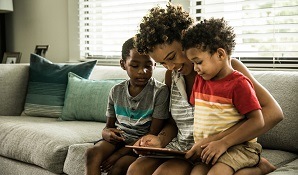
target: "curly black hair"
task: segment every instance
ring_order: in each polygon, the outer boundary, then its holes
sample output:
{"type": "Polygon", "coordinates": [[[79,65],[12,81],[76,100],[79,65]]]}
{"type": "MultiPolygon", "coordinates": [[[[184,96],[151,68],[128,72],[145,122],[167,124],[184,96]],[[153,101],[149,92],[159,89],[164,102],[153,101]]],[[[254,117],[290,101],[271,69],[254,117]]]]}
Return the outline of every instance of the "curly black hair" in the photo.
{"type": "Polygon", "coordinates": [[[134,48],[135,48],[134,45],[134,37],[133,37],[131,38],[130,38],[124,42],[124,44],[122,46],[122,59],[125,60],[126,60],[127,57],[130,56],[130,50],[134,48]]]}
{"type": "Polygon", "coordinates": [[[223,19],[225,18],[218,19],[212,18],[208,20],[206,20],[206,19],[195,25],[189,28],[185,33],[182,40],[182,45],[185,51],[185,49],[187,49],[191,48],[198,47],[204,51],[209,51],[211,55],[215,53],[216,52],[218,48],[222,48],[226,51],[228,55],[232,55],[231,54],[236,44],[235,40],[235,36],[233,28],[226,23],[228,22],[223,19]]]}
{"type": "Polygon", "coordinates": [[[166,8],[164,8],[157,6],[149,10],[149,13],[145,16],[143,18],[140,24],[138,32],[135,37],[136,43],[136,47],[139,53],[143,54],[147,54],[153,50],[154,46],[165,43],[171,44],[174,41],[181,41],[182,33],[187,28],[192,24],[193,24],[193,20],[186,11],[183,10],[182,6],[179,5],[175,6],[168,2],[166,8]]]}

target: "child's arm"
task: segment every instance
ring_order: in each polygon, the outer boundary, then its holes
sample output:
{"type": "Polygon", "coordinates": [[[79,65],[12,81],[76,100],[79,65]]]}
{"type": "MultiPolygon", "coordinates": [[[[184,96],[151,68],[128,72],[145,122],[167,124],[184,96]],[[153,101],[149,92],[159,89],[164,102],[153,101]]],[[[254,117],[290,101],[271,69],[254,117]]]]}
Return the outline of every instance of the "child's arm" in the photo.
{"type": "Polygon", "coordinates": [[[161,130],[164,125],[165,121],[165,119],[161,119],[153,118],[151,124],[150,129],[148,133],[148,134],[157,135],[161,130]]]}
{"type": "Polygon", "coordinates": [[[215,164],[219,157],[230,147],[244,142],[250,140],[252,133],[255,133],[260,131],[264,126],[264,120],[262,115],[261,110],[255,110],[246,114],[247,118],[237,129],[228,135],[219,140],[211,142],[201,146],[203,150],[201,154],[202,163],[204,161],[207,165],[212,159],[212,164],[215,164]]]}
{"type": "Polygon", "coordinates": [[[261,112],[261,110],[255,110],[246,114],[247,119],[243,122],[243,124],[230,134],[222,138],[223,143],[226,143],[229,147],[235,145],[242,143],[251,139],[252,139],[251,135],[255,133],[259,132],[259,130],[263,129],[264,125],[264,121],[263,116],[261,112]]]}
{"type": "Polygon", "coordinates": [[[165,121],[165,125],[162,129],[158,134],[157,136],[155,135],[149,134],[144,136],[135,143],[136,146],[153,147],[157,147],[159,148],[164,147],[169,143],[170,143],[173,138],[176,137],[177,133],[178,130],[174,121],[171,116],[170,118],[165,121]]]}
{"type": "MultiPolygon", "coordinates": [[[[166,121],[164,126],[158,134],[157,136],[149,134],[145,136],[144,136],[135,144],[138,146],[157,147],[164,147],[169,143],[173,140],[172,139],[176,137],[178,132],[178,129],[174,120],[169,113],[169,117],[166,121]]],[[[167,70],[165,76],[165,84],[167,85],[168,89],[171,89],[172,76],[172,72],[171,70],[167,70]]]]}
{"type": "MultiPolygon", "coordinates": [[[[103,170],[108,170],[113,164],[115,162],[120,158],[126,155],[127,155],[132,152],[132,149],[130,148],[122,147],[111,155],[108,159],[103,162],[102,167],[103,170]]],[[[164,120],[165,119],[159,119],[153,118],[151,124],[150,129],[148,134],[157,135],[163,126],[164,120]]],[[[132,143],[128,144],[130,145],[134,145],[136,143],[134,142],[132,143]]]]}
{"type": "Polygon", "coordinates": [[[124,139],[121,135],[121,133],[124,131],[118,130],[115,126],[116,118],[114,117],[107,117],[106,127],[103,129],[102,134],[103,139],[111,143],[116,144],[116,143],[124,141],[124,139]]]}
{"type": "MultiPolygon", "coordinates": [[[[204,145],[213,141],[215,141],[219,140],[233,132],[244,123],[245,120],[246,122],[246,119],[244,119],[242,120],[233,126],[226,130],[217,134],[212,135],[206,138],[198,140],[186,154],[185,157],[187,159],[191,159],[189,160],[195,161],[201,158],[202,150],[203,150],[202,145],[204,145]]],[[[253,139],[251,138],[246,141],[253,139]]]]}
{"type": "Polygon", "coordinates": [[[117,119],[116,118],[115,110],[114,105],[114,99],[118,97],[115,97],[114,94],[116,93],[114,93],[116,85],[110,90],[109,94],[106,113],[107,122],[106,120],[106,125],[102,132],[102,135],[103,139],[111,143],[115,144],[119,142],[124,141],[124,138],[120,136],[123,131],[117,130],[115,124],[117,119]]]}
{"type": "Polygon", "coordinates": [[[160,141],[156,135],[158,135],[163,127],[166,120],[164,119],[159,119],[153,118],[152,121],[149,132],[135,143],[138,146],[155,147],[162,147],[160,141]]]}
{"type": "Polygon", "coordinates": [[[171,90],[170,92],[172,81],[172,71],[168,70],[167,70],[165,74],[165,82],[167,89],[166,93],[164,93],[165,95],[160,97],[159,100],[159,104],[161,101],[163,105],[158,105],[162,107],[158,107],[161,108],[167,113],[168,117],[167,119],[161,119],[153,118],[149,133],[150,134],[154,135],[158,135],[158,139],[160,144],[159,147],[165,147],[175,136],[176,138],[177,132],[178,130],[175,122],[171,116],[170,112],[169,111],[170,96],[171,90]]]}

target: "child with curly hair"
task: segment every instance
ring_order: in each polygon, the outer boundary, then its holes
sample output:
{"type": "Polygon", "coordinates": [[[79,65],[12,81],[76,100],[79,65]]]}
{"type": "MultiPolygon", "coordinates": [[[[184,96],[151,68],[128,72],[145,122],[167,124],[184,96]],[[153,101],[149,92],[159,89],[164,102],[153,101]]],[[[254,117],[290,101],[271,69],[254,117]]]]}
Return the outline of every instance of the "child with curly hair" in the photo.
{"type": "Polygon", "coordinates": [[[140,55],[134,46],[134,41],[132,37],[123,44],[122,51],[122,58],[120,61],[121,68],[126,71],[130,79],[124,81],[112,87],[109,95],[106,114],[107,118],[106,126],[102,132],[102,139],[95,143],[95,145],[87,150],[86,155],[86,175],[98,175],[102,172],[108,172],[109,175],[117,175],[126,174],[127,169],[132,162],[137,158],[137,155],[133,153],[131,149],[124,147],[126,145],[132,145],[142,136],[146,134],[151,134],[155,135],[159,133],[162,128],[165,121],[168,117],[168,98],[169,94],[168,87],[164,84],[152,77],[153,70],[155,66],[155,62],[147,55],[140,55]]]}
{"type": "MultiPolygon", "coordinates": [[[[183,32],[193,24],[193,20],[185,10],[179,5],[176,6],[169,3],[165,8],[158,6],[151,9],[147,15],[143,17],[139,30],[136,36],[136,47],[141,54],[147,54],[157,62],[161,64],[169,70],[166,73],[165,81],[171,90],[170,93],[170,110],[171,114],[170,119],[162,130],[157,136],[147,135],[140,140],[137,144],[141,146],[164,147],[182,151],[188,151],[189,160],[194,160],[199,159],[202,151],[201,146],[212,141],[221,139],[241,126],[242,123],[238,123],[232,127],[220,133],[208,137],[194,143],[193,132],[194,108],[189,102],[190,97],[195,78],[197,74],[193,69],[193,64],[185,55],[181,43],[183,32]]],[[[269,130],[282,120],[283,116],[281,108],[275,100],[265,88],[257,82],[246,67],[239,60],[231,59],[232,68],[241,72],[251,80],[254,86],[259,101],[262,107],[262,111],[265,122],[265,126],[257,132],[250,136],[253,138],[261,135],[269,130]]],[[[191,173],[193,165],[190,161],[181,159],[157,159],[146,157],[140,157],[128,168],[128,175],[139,175],[166,174],[185,175],[191,173]]],[[[265,174],[275,169],[266,159],[261,158],[260,162],[257,167],[241,169],[234,174],[238,175],[243,174],[265,174]]]]}
{"type": "Polygon", "coordinates": [[[218,140],[210,142],[201,146],[203,149],[201,156],[202,161],[195,166],[192,172],[194,174],[214,174],[231,175],[240,169],[247,167],[252,167],[257,165],[260,159],[260,155],[262,148],[260,144],[256,142],[256,138],[252,139],[251,135],[264,127],[264,120],[261,111],[261,107],[256,96],[252,82],[248,78],[238,71],[234,70],[231,65],[231,53],[235,46],[235,35],[232,27],[228,25],[224,19],[216,19],[212,18],[208,20],[204,20],[187,30],[182,40],[182,45],[189,60],[194,63],[194,69],[197,73],[190,99],[191,104],[195,106],[194,119],[194,138],[195,142],[212,135],[217,134],[233,126],[239,122],[243,121],[241,126],[237,129],[224,137],[218,140]]]}

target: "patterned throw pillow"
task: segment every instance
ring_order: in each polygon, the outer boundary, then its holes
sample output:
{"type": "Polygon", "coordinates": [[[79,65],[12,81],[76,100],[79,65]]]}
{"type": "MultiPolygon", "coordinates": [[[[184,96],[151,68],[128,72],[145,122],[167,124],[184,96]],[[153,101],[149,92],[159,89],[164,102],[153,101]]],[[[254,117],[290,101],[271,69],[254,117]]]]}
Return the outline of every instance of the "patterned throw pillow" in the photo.
{"type": "Polygon", "coordinates": [[[61,116],[62,110],[64,104],[64,100],[68,79],[68,73],[73,72],[80,76],[88,79],[93,69],[96,64],[96,61],[85,62],[78,64],[55,64],[44,58],[40,56],[35,54],[31,54],[30,59],[29,79],[26,99],[24,109],[24,114],[32,116],[37,116],[52,117],[57,118],[61,116]]]}
{"type": "Polygon", "coordinates": [[[94,80],[89,80],[81,77],[71,72],[70,71],[69,76],[68,83],[65,98],[63,110],[61,120],[76,120],[93,121],[106,122],[106,111],[109,93],[111,88],[115,85],[119,83],[124,81],[124,79],[116,79],[94,80]]]}

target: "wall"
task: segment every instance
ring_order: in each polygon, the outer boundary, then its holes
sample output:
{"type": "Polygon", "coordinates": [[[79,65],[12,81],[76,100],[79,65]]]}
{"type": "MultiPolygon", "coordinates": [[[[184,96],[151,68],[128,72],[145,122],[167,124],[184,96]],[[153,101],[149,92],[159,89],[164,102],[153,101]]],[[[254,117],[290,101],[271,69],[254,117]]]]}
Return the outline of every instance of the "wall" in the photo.
{"type": "Polygon", "coordinates": [[[2,57],[4,53],[6,47],[5,36],[6,36],[5,33],[5,13],[0,13],[0,65],[2,62],[2,57]]]}
{"type": "Polygon", "coordinates": [[[30,53],[34,52],[35,46],[38,45],[46,44],[50,45],[48,52],[46,53],[46,57],[53,62],[65,62],[69,61],[71,56],[75,55],[69,53],[76,49],[78,53],[78,41],[73,40],[78,37],[78,33],[75,37],[74,30],[69,28],[77,27],[76,24],[72,24],[77,16],[72,13],[77,11],[77,1],[69,0],[13,0],[14,12],[6,15],[6,43],[7,51],[18,51],[22,52],[21,63],[28,63],[29,61],[30,53]]]}

